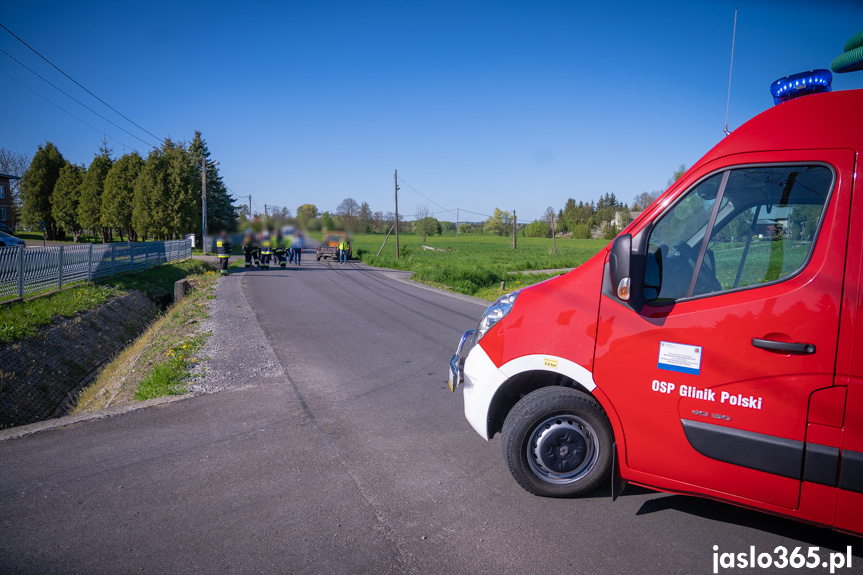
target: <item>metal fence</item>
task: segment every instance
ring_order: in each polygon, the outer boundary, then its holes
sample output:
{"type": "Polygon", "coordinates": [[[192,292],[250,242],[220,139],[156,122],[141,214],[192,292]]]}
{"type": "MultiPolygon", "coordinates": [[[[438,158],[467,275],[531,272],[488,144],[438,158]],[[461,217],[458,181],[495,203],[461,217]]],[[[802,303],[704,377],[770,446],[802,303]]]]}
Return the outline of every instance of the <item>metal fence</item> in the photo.
{"type": "Polygon", "coordinates": [[[52,288],[61,289],[68,283],[81,280],[90,280],[142,270],[168,262],[184,260],[191,257],[191,240],[175,240],[163,242],[138,242],[37,247],[0,247],[0,300],[15,298],[52,288]]]}

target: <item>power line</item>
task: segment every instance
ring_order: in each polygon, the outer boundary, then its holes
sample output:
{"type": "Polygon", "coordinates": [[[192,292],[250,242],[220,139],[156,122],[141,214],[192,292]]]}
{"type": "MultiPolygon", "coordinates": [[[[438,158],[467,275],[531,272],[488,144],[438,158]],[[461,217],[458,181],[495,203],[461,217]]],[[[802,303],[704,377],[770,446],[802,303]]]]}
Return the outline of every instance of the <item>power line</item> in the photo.
{"type": "Polygon", "coordinates": [[[17,79],[13,77],[4,71],[0,70],[0,72],[37,96],[38,96],[80,122],[98,132],[100,132],[108,138],[129,149],[135,149],[120,141],[104,134],[104,131],[90,124],[67,110],[46,97],[27,86],[17,79]]]}
{"type": "MultiPolygon", "coordinates": [[[[399,181],[411,189],[419,195],[434,204],[442,210],[441,212],[435,212],[438,213],[455,213],[457,209],[448,209],[433,200],[422,193],[407,182],[399,175],[399,181]]],[[[461,208],[456,208],[463,212],[485,217],[493,217],[489,214],[486,214],[475,212],[461,208]]]]}
{"type": "Polygon", "coordinates": [[[15,38],[21,43],[66,77],[104,105],[126,120],[134,125],[152,137],[157,141],[161,142],[161,138],[153,134],[114,108],[78,82],[54,64],[6,27],[0,24],[3,29],[15,38]]]}
{"type": "Polygon", "coordinates": [[[458,209],[463,212],[468,213],[485,217],[493,217],[492,215],[475,212],[461,208],[458,209]]]}
{"type": "Polygon", "coordinates": [[[78,100],[48,80],[21,62],[1,48],[0,51],[8,57],[57,90],[94,114],[131,136],[137,139],[148,146],[155,147],[144,140],[121,127],[78,100]]]}
{"type": "Polygon", "coordinates": [[[420,192],[415,188],[404,180],[402,177],[397,178],[405,185],[417,193],[417,194],[426,199],[434,204],[438,207],[445,211],[455,211],[453,210],[449,210],[436,202],[430,198],[429,198],[420,192]]]}

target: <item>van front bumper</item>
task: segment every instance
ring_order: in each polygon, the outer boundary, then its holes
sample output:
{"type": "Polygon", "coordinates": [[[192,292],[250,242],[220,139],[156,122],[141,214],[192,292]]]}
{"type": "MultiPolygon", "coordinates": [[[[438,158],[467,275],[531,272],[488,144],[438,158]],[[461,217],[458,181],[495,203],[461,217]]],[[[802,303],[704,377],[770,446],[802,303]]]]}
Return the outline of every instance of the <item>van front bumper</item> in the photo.
{"type": "Polygon", "coordinates": [[[473,428],[485,439],[489,440],[488,419],[490,405],[496,391],[507,378],[494,364],[483,349],[474,339],[474,330],[462,334],[455,354],[450,358],[448,383],[452,392],[463,387],[464,406],[465,416],[473,428]]]}
{"type": "Polygon", "coordinates": [[[464,361],[472,346],[471,342],[473,338],[474,330],[467,330],[461,337],[455,353],[451,358],[449,365],[448,383],[451,391],[455,392],[464,382],[464,361]]]}

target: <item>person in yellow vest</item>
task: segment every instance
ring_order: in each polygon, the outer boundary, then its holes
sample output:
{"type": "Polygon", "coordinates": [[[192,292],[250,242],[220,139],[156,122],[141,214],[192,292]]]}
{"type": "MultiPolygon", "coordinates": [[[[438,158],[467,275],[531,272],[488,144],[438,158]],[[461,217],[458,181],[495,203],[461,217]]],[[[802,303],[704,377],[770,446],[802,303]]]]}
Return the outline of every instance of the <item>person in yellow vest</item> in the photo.
{"type": "Polygon", "coordinates": [[[272,254],[272,241],[268,232],[264,232],[260,243],[261,255],[261,268],[265,270],[269,269],[269,264],[272,254]]]}
{"type": "Polygon", "coordinates": [[[346,239],[342,239],[338,245],[339,255],[339,259],[340,263],[346,263],[347,261],[348,242],[346,239]]]}
{"type": "Polygon", "coordinates": [[[228,266],[231,249],[232,247],[226,231],[222,231],[216,241],[217,254],[220,262],[220,273],[223,275],[228,275],[228,266]]]}

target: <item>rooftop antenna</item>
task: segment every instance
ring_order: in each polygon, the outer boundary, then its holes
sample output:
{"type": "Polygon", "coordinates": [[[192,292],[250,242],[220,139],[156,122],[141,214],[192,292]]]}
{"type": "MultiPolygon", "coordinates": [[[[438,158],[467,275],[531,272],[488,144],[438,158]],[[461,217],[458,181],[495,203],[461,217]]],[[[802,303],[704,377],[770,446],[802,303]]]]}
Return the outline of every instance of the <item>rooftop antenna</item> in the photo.
{"type": "Polygon", "coordinates": [[[737,7],[735,7],[734,23],[732,40],[731,59],[729,74],[729,79],[726,111],[725,126],[724,131],[727,137],[730,133],[728,126],[728,117],[730,105],[731,82],[732,76],[733,66],[734,46],[736,37],[737,7]]]}

